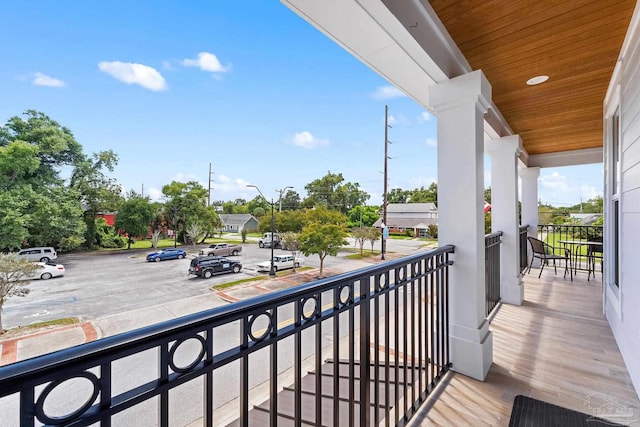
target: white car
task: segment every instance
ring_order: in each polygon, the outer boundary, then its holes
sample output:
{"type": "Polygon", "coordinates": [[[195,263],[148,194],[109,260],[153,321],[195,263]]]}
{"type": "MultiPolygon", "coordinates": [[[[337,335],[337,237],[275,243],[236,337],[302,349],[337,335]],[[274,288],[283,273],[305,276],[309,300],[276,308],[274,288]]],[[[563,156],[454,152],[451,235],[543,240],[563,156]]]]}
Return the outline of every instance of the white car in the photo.
{"type": "Polygon", "coordinates": [[[65,267],[61,264],[57,264],[49,262],[36,262],[37,268],[33,275],[27,280],[31,280],[40,279],[45,280],[49,279],[53,277],[59,277],[64,275],[65,271],[65,267]]]}
{"type": "MultiPolygon", "coordinates": [[[[294,258],[293,255],[276,255],[273,257],[274,265],[274,271],[275,271],[293,268],[295,266],[296,268],[303,264],[304,258],[299,255],[294,258]]],[[[271,265],[271,261],[265,261],[257,264],[257,271],[270,271],[271,265]]]]}

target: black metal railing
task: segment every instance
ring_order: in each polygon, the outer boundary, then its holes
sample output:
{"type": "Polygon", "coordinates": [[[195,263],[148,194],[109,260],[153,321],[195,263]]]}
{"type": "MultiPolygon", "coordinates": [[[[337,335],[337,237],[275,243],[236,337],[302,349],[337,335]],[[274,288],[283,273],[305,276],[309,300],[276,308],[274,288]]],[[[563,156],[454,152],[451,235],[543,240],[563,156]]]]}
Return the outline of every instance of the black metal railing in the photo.
{"type": "Polygon", "coordinates": [[[504,233],[500,231],[492,234],[485,235],[485,283],[486,305],[486,313],[488,316],[497,305],[501,299],[500,292],[500,246],[502,242],[501,237],[504,233]]]}
{"type": "Polygon", "coordinates": [[[404,425],[424,401],[450,367],[449,350],[449,270],[454,247],[446,246],[438,249],[313,282],[92,342],[0,368],[0,408],[4,425],[32,426],[36,425],[136,425],[141,418],[159,426],[184,425],[200,419],[204,426],[225,425],[230,422],[243,426],[251,425],[249,410],[262,402],[267,408],[267,425],[276,426],[283,417],[296,424],[348,426],[365,425],[404,425]],[[330,365],[328,381],[321,381],[318,374],[310,391],[302,380],[308,372],[325,372],[330,365]],[[287,384],[292,384],[293,400],[283,405],[276,397],[287,384]]]}
{"type": "Polygon", "coordinates": [[[529,225],[521,225],[519,229],[519,241],[520,263],[519,261],[520,267],[521,274],[528,266],[528,242],[527,238],[529,225]]]}
{"type": "Polygon", "coordinates": [[[587,257],[588,246],[579,242],[592,241],[597,238],[602,238],[603,234],[603,226],[572,225],[570,224],[540,224],[537,231],[539,239],[556,248],[560,253],[564,253],[564,248],[569,249],[572,259],[572,268],[575,270],[589,271],[588,256],[587,257]]]}

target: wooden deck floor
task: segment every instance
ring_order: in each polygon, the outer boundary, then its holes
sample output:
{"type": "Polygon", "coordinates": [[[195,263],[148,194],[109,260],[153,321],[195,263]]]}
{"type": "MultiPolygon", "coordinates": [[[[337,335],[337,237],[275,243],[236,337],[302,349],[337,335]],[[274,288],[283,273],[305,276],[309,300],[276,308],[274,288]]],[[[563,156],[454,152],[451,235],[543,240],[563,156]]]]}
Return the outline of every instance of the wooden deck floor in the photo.
{"type": "Polygon", "coordinates": [[[442,385],[409,423],[410,427],[439,425],[446,426],[508,426],[514,396],[522,394],[585,413],[597,415],[624,424],[640,426],[640,401],[633,387],[610,328],[602,312],[602,285],[599,273],[596,280],[586,281],[586,273],[579,273],[572,282],[545,270],[541,280],[537,278],[538,271],[533,271],[525,277],[525,301],[522,306],[502,305],[491,324],[494,344],[493,355],[494,362],[485,381],[481,382],[457,373],[449,374],[442,385]],[[630,416],[617,418],[611,416],[616,409],[630,416]]]}

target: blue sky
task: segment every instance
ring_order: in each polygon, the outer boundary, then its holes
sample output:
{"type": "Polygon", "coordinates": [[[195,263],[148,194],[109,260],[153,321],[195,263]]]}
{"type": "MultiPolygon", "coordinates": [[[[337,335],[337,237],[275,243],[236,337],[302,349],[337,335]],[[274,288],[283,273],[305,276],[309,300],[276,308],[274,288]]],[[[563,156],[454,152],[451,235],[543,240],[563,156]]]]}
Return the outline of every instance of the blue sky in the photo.
{"type": "MultiPolygon", "coordinates": [[[[138,1],[83,2],[79,1],[0,1],[0,16],[4,17],[0,32],[0,124],[30,108],[41,111],[71,130],[87,154],[112,148],[119,155],[119,163],[113,175],[127,191],[133,189],[159,199],[161,187],[173,180],[197,180],[207,187],[208,163],[212,163],[212,200],[252,199],[257,193],[245,185],[256,184],[267,197],[277,197],[276,189],[292,186],[304,197],[304,185],[329,173],[342,173],[346,181],[357,183],[372,196],[368,204],[380,204],[383,185],[384,137],[384,107],[388,105],[392,127],[389,131],[389,188],[413,189],[436,181],[436,119],[276,0],[216,1],[212,2],[138,1]]],[[[602,165],[542,170],[539,187],[540,200],[560,206],[574,204],[602,193],[602,165]]]]}

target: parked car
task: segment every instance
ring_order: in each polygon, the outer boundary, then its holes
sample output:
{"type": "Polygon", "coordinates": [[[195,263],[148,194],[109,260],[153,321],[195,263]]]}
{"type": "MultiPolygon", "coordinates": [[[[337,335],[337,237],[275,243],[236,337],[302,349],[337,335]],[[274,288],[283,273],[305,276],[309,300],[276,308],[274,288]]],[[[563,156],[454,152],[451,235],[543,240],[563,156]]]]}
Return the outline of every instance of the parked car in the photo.
{"type": "MultiPolygon", "coordinates": [[[[302,256],[299,255],[294,258],[293,255],[277,255],[273,257],[274,265],[274,271],[292,268],[294,267],[297,268],[302,265],[304,260],[302,256]]],[[[271,261],[265,261],[257,264],[257,271],[270,271],[271,265],[271,261]]]]}
{"type": "Polygon", "coordinates": [[[237,256],[242,250],[242,245],[223,243],[217,244],[212,244],[207,248],[201,249],[199,253],[200,255],[217,256],[237,256]]]}
{"type": "Polygon", "coordinates": [[[57,253],[53,247],[34,247],[32,248],[27,248],[23,249],[18,252],[18,256],[31,260],[45,263],[51,260],[57,259],[57,253]]]}
{"type": "Polygon", "coordinates": [[[65,268],[62,264],[58,264],[49,262],[36,262],[37,266],[36,270],[31,277],[28,278],[28,280],[32,280],[39,279],[46,280],[50,279],[54,277],[59,277],[63,276],[65,272],[65,268]]]}
{"type": "Polygon", "coordinates": [[[158,262],[163,260],[174,259],[182,259],[186,257],[186,251],[182,249],[176,248],[168,248],[147,254],[146,260],[150,262],[158,262]]]}
{"type": "Polygon", "coordinates": [[[204,256],[195,258],[192,260],[189,268],[188,275],[192,274],[207,279],[216,274],[229,273],[238,273],[242,270],[242,265],[240,262],[222,257],[214,256],[204,256]]]}

